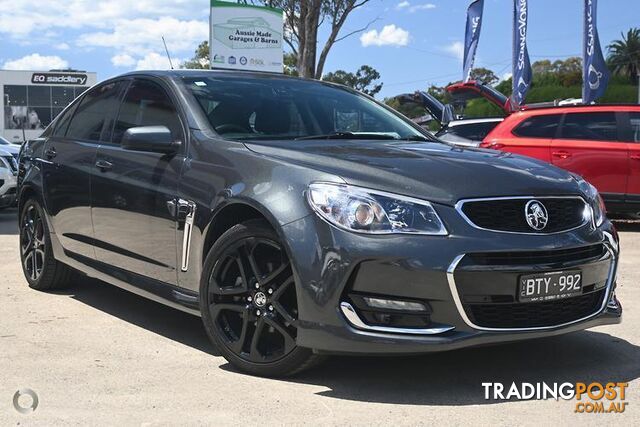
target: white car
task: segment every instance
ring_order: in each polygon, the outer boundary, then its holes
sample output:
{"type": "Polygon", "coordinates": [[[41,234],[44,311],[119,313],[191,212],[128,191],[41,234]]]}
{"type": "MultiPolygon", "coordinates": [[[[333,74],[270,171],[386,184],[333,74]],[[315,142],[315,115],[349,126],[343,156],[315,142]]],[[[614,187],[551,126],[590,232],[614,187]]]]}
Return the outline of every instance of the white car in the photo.
{"type": "MultiPolygon", "coordinates": [[[[440,124],[441,130],[436,133],[437,138],[450,144],[467,147],[478,147],[491,130],[504,120],[504,117],[486,117],[465,119],[464,117],[455,114],[452,104],[444,104],[429,93],[419,91],[412,94],[403,94],[395,97],[401,104],[412,103],[423,107],[435,121],[440,124]]],[[[449,85],[447,89],[455,101],[460,102],[479,97],[484,98],[502,110],[506,116],[511,112],[508,98],[493,88],[474,81],[449,85]]]]}
{"type": "Polygon", "coordinates": [[[16,201],[18,165],[16,158],[18,156],[5,150],[4,146],[0,146],[0,209],[14,206],[16,201]]]}
{"type": "Polygon", "coordinates": [[[0,150],[2,150],[11,154],[15,157],[17,158],[19,152],[21,148],[21,144],[15,144],[10,142],[6,139],[2,137],[0,137],[0,150]]]}
{"type": "Polygon", "coordinates": [[[465,119],[451,121],[439,131],[435,134],[440,140],[457,145],[473,147],[478,147],[484,139],[504,118],[499,117],[493,118],[465,119]]]}

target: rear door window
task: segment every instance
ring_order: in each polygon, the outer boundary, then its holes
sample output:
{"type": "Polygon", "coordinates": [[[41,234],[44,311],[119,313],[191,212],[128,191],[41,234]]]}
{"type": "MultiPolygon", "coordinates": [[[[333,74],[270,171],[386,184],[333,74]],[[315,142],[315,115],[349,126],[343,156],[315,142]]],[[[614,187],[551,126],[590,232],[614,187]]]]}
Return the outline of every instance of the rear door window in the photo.
{"type": "Polygon", "coordinates": [[[544,138],[551,139],[556,137],[557,132],[561,116],[560,114],[554,114],[552,115],[541,115],[529,117],[519,124],[512,132],[517,136],[531,138],[544,138]]]}
{"type": "Polygon", "coordinates": [[[592,113],[570,113],[566,114],[562,128],[560,138],[565,139],[595,141],[608,141],[615,142],[619,141],[618,134],[618,127],[615,112],[594,112],[592,113]]]}
{"type": "MultiPolygon", "coordinates": [[[[78,106],[66,132],[66,137],[71,139],[100,142],[105,124],[112,115],[118,104],[118,98],[121,86],[119,82],[114,82],[95,88],[86,94],[78,106]]],[[[63,126],[63,121],[61,121],[61,126],[63,126]]]]}

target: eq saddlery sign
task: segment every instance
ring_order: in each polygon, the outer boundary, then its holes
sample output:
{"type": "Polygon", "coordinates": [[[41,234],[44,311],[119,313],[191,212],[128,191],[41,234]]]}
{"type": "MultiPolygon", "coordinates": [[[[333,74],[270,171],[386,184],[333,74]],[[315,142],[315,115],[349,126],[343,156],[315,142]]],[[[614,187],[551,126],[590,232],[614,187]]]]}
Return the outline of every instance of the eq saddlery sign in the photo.
{"type": "Polygon", "coordinates": [[[211,5],[210,28],[210,48],[211,68],[275,72],[283,73],[283,11],[279,9],[212,0],[211,5]]]}

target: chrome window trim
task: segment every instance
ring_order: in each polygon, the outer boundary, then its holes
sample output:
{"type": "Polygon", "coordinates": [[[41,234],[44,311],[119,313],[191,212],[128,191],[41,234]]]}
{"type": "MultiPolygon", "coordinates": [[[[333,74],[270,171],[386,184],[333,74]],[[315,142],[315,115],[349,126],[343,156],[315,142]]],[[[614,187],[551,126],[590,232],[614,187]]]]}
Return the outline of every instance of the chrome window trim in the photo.
{"type": "Polygon", "coordinates": [[[458,292],[454,276],[457,267],[466,254],[456,256],[447,270],[447,279],[454,303],[463,321],[470,327],[474,329],[484,331],[503,332],[541,331],[561,328],[588,320],[602,313],[606,308],[610,298],[613,284],[617,267],[617,253],[609,241],[614,239],[605,232],[608,241],[602,242],[611,256],[611,265],[609,270],[605,292],[601,305],[597,311],[585,317],[565,323],[549,326],[521,328],[498,328],[484,327],[474,324],[467,315],[458,292]]]}
{"type": "Polygon", "coordinates": [[[369,331],[399,334],[422,335],[434,335],[443,333],[454,329],[454,326],[445,326],[430,328],[402,328],[378,326],[368,325],[359,317],[352,305],[347,302],[340,302],[340,310],[350,325],[358,329],[369,331]]]}
{"type": "Polygon", "coordinates": [[[455,209],[469,225],[476,229],[497,233],[511,234],[544,236],[564,233],[578,229],[590,223],[593,225],[593,220],[584,220],[580,225],[572,228],[554,232],[547,233],[543,232],[520,232],[497,230],[484,228],[477,225],[464,213],[462,209],[465,203],[475,202],[503,200],[533,200],[556,199],[578,199],[582,201],[586,207],[588,207],[591,212],[591,218],[593,219],[593,210],[590,204],[581,196],[505,196],[503,197],[477,198],[469,199],[460,199],[455,205],[455,209]]]}

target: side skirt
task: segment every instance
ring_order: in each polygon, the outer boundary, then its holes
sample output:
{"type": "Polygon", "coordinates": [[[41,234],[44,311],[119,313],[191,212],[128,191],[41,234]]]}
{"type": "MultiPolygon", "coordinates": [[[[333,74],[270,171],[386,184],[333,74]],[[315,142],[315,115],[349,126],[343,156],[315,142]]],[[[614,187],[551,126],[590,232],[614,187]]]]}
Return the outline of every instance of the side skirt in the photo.
{"type": "Polygon", "coordinates": [[[51,233],[50,238],[56,259],[84,273],[90,277],[98,279],[143,297],[196,316],[200,316],[199,303],[199,297],[197,293],[162,282],[154,279],[121,269],[105,263],[77,254],[64,250],[60,244],[55,234],[51,233]]]}

